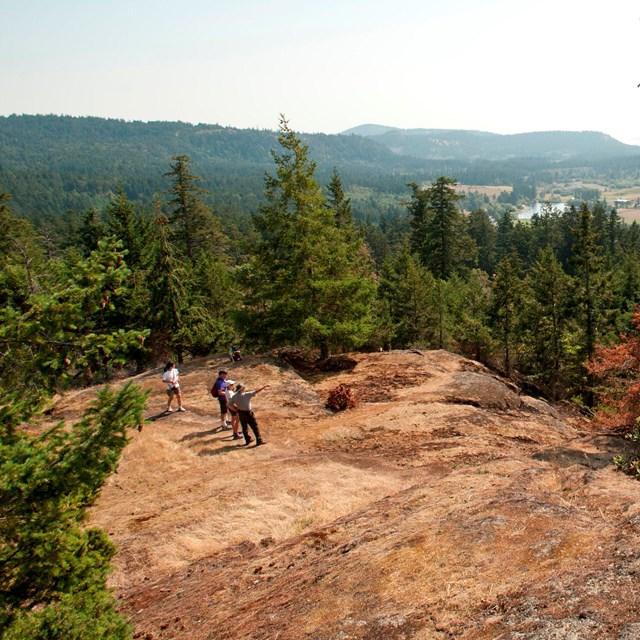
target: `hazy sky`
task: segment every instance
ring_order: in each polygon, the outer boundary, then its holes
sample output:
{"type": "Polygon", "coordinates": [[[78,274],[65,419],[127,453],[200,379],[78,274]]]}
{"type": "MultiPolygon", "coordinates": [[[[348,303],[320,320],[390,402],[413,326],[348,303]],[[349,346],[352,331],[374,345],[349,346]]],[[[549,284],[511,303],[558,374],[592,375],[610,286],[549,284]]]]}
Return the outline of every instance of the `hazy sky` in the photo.
{"type": "Polygon", "coordinates": [[[593,130],[605,132],[624,142],[640,144],[640,3],[628,0],[339,0],[0,0],[0,115],[48,113],[122,118],[128,120],[176,120],[277,130],[279,113],[284,113],[295,131],[337,133],[358,124],[373,123],[404,127],[473,129],[501,133],[549,130],[593,130]]]}

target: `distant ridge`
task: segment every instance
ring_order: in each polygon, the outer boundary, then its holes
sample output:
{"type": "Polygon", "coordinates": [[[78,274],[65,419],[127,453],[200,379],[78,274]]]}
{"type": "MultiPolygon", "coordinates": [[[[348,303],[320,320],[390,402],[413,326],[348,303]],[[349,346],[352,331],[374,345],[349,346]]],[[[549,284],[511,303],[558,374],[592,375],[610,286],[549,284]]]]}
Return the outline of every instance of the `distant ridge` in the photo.
{"type": "Polygon", "coordinates": [[[512,134],[501,134],[472,130],[434,129],[406,129],[374,124],[365,124],[342,131],[342,135],[355,135],[365,137],[384,145],[398,155],[407,155],[430,160],[480,160],[497,161],[515,158],[542,158],[554,161],[578,159],[583,160],[598,160],[617,157],[640,155],[640,147],[623,143],[604,133],[591,131],[549,131],[512,134]]]}

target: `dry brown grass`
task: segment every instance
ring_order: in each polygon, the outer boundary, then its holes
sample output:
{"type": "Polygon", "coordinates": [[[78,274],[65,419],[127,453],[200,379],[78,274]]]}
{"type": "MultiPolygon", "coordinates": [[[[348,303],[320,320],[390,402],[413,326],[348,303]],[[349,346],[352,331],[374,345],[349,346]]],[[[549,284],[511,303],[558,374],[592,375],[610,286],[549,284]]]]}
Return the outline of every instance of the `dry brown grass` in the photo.
{"type": "MultiPolygon", "coordinates": [[[[637,484],[610,469],[609,450],[583,436],[588,427],[576,416],[562,417],[542,401],[520,398],[513,387],[476,364],[443,351],[354,354],[355,368],[304,381],[293,372],[266,360],[243,361],[232,374],[252,387],[269,381],[274,387],[255,398],[255,412],[269,443],[259,448],[237,446],[228,432],[214,431],[214,406],[203,392],[218,361],[184,366],[183,384],[188,413],[160,417],[134,436],[92,514],[92,521],[109,531],[119,548],[112,580],[140,638],[206,640],[378,638],[397,640],[408,638],[487,640],[502,637],[619,639],[620,624],[640,611],[640,597],[618,578],[640,573],[637,484]],[[342,382],[357,390],[359,406],[334,415],[323,408],[328,392],[342,382]],[[598,618],[584,634],[583,616],[598,618]]],[[[154,417],[164,401],[157,375],[139,379],[152,390],[149,414],[154,417]]],[[[78,411],[78,396],[68,410],[78,411]]]]}

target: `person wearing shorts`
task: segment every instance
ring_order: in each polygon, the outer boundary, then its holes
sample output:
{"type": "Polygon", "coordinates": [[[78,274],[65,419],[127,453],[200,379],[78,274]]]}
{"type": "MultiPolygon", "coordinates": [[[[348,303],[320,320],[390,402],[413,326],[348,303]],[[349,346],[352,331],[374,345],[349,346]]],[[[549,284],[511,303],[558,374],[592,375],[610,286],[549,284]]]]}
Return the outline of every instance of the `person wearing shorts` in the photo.
{"type": "Polygon", "coordinates": [[[175,366],[174,362],[168,361],[165,367],[162,379],[167,385],[166,391],[168,398],[166,412],[173,412],[171,405],[174,397],[176,397],[178,404],[178,411],[184,412],[185,410],[182,404],[182,399],[179,380],[179,373],[175,366]]]}

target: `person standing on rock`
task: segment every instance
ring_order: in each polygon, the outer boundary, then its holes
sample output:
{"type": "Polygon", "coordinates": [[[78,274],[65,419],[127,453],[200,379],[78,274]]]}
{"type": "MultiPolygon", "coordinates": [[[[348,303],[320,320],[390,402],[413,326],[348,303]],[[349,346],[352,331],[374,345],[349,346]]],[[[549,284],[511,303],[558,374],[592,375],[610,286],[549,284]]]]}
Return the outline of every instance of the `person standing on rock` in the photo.
{"type": "Polygon", "coordinates": [[[253,391],[247,391],[245,385],[238,382],[236,385],[236,392],[231,401],[231,405],[238,410],[242,430],[245,440],[245,446],[249,445],[253,440],[250,436],[248,430],[250,426],[255,436],[256,447],[265,443],[261,436],[257,422],[252,407],[252,398],[264,389],[270,388],[269,384],[266,385],[253,391]]]}
{"type": "Polygon", "coordinates": [[[227,398],[225,394],[226,386],[227,386],[226,379],[228,374],[227,370],[223,369],[218,372],[218,377],[214,383],[211,390],[211,395],[218,400],[220,408],[220,418],[221,422],[220,427],[222,431],[228,428],[227,421],[227,398]]]}
{"type": "Polygon", "coordinates": [[[168,398],[166,412],[174,412],[171,406],[174,395],[177,399],[178,405],[178,411],[182,412],[186,411],[182,405],[182,399],[179,380],[179,373],[173,361],[168,361],[164,369],[162,380],[168,385],[166,390],[168,398]]]}

